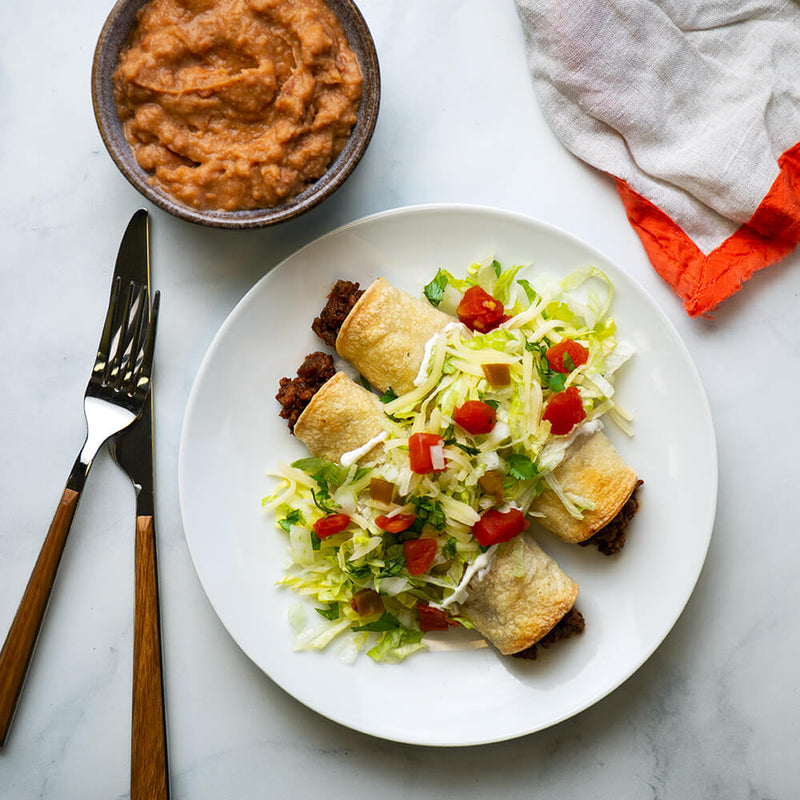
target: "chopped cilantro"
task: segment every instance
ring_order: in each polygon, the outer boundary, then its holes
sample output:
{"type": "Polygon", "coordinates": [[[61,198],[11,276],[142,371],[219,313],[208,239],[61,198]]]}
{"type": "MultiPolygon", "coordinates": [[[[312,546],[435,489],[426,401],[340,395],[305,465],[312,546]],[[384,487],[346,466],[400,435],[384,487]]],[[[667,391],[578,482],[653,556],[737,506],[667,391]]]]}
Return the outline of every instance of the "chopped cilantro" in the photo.
{"type": "Polygon", "coordinates": [[[456,446],[469,455],[476,455],[481,451],[477,448],[458,441],[455,435],[455,426],[451,424],[447,428],[442,435],[445,446],[456,446]]]}
{"type": "Polygon", "coordinates": [[[390,386],[379,398],[382,403],[386,404],[391,402],[399,397],[390,386]]]}
{"type": "Polygon", "coordinates": [[[551,368],[546,356],[547,347],[544,343],[538,342],[526,342],[525,346],[527,350],[534,354],[534,364],[544,384],[552,391],[557,393],[563,391],[568,374],[557,372],[551,368]]]}
{"type": "Polygon", "coordinates": [[[366,631],[377,632],[390,630],[401,627],[397,617],[385,611],[377,620],[361,625],[355,625],[351,626],[351,630],[356,631],[366,631]]]}
{"type": "Polygon", "coordinates": [[[366,578],[371,577],[372,573],[369,565],[355,566],[349,562],[345,562],[345,568],[351,577],[356,581],[362,580],[366,578]]]}
{"type": "Polygon", "coordinates": [[[381,578],[394,577],[400,574],[406,565],[406,559],[401,549],[399,554],[385,560],[384,565],[378,572],[378,577],[381,578]]]}
{"type": "Polygon", "coordinates": [[[415,530],[421,531],[426,523],[430,525],[434,530],[444,530],[446,522],[446,517],[439,501],[424,497],[419,497],[413,496],[409,498],[415,507],[417,519],[413,526],[415,530]]]}
{"type": "Polygon", "coordinates": [[[304,524],[304,520],[299,509],[295,509],[278,521],[278,525],[286,532],[290,532],[292,526],[304,524]]]}
{"type": "Polygon", "coordinates": [[[315,492],[312,488],[311,492],[315,505],[325,514],[333,513],[338,510],[338,506],[331,501],[328,487],[324,484],[320,484],[319,490],[315,492]]]}
{"type": "Polygon", "coordinates": [[[469,455],[476,455],[480,452],[479,448],[472,446],[453,440],[454,441],[448,442],[446,440],[446,444],[451,444],[459,448],[463,451],[469,455]]]}
{"type": "Polygon", "coordinates": [[[511,454],[508,458],[509,470],[509,474],[513,477],[519,480],[527,480],[533,477],[537,474],[537,468],[533,461],[528,457],[522,454],[511,454]]]}
{"type": "Polygon", "coordinates": [[[440,269],[429,283],[424,286],[424,295],[433,306],[438,307],[444,298],[444,291],[448,283],[447,275],[440,269]]]}
{"type": "Polygon", "coordinates": [[[322,608],[316,607],[315,610],[322,616],[327,619],[332,621],[338,619],[340,615],[340,610],[338,605],[335,601],[328,604],[327,608],[322,608]]]}
{"type": "Polygon", "coordinates": [[[532,352],[538,353],[543,356],[547,348],[541,343],[528,340],[525,343],[525,349],[532,352]]]}

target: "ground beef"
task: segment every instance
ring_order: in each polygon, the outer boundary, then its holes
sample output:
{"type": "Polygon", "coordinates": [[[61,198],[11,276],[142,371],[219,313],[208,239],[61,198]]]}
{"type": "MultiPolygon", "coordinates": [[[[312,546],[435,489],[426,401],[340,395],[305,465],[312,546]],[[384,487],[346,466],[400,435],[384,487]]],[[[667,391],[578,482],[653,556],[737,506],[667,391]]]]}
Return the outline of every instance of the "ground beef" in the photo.
{"type": "Polygon", "coordinates": [[[603,528],[588,539],[579,543],[583,546],[596,545],[599,551],[605,555],[612,555],[618,553],[624,545],[626,538],[628,525],[638,509],[638,498],[636,497],[638,488],[644,482],[639,479],[633,492],[616,517],[603,528]]]}
{"type": "Polygon", "coordinates": [[[338,279],[329,294],[327,302],[320,314],[312,323],[312,329],[327,345],[334,347],[341,326],[357,301],[363,294],[365,290],[360,290],[358,283],[338,279]]]}
{"type": "Polygon", "coordinates": [[[289,427],[292,432],[297,419],[321,386],[336,374],[332,355],[321,352],[314,352],[307,356],[297,372],[297,376],[291,379],[286,377],[280,379],[280,387],[276,397],[282,407],[280,416],[288,420],[289,427]]]}
{"type": "Polygon", "coordinates": [[[515,654],[516,657],[534,661],[537,657],[539,648],[547,648],[559,641],[566,639],[583,632],[585,625],[585,621],[583,615],[573,607],[544,637],[526,649],[515,654]]]}

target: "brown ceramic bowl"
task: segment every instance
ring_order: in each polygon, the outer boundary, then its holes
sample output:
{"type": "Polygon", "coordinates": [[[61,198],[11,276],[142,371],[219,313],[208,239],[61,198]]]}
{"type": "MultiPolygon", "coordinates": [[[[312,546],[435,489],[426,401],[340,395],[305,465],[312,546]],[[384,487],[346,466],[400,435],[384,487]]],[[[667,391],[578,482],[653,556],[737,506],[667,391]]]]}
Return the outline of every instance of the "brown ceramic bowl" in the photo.
{"type": "Polygon", "coordinates": [[[207,226],[238,229],[270,226],[296,217],[313,208],[336,191],[352,173],[368,147],[377,120],[381,90],[379,65],[374,41],[363,17],[352,0],[325,0],[337,16],[360,65],[363,76],[363,93],[356,123],[344,148],[322,177],[288,202],[271,208],[230,211],[196,209],[181,202],[148,180],[149,176],[138,164],[124,135],[114,99],[112,76],[123,48],[135,23],[137,12],[149,0],[118,0],[104,24],[95,50],[92,74],[92,94],[95,117],[104,143],[115,164],[134,187],[151,202],[166,211],[186,220],[207,226]]]}

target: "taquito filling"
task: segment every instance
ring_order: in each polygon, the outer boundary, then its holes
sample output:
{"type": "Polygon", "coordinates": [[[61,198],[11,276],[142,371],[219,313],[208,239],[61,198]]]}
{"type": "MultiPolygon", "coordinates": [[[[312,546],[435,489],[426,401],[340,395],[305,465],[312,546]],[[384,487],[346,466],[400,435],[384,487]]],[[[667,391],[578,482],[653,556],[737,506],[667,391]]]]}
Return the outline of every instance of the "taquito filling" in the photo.
{"type": "Polygon", "coordinates": [[[624,546],[627,535],[627,529],[638,509],[639,505],[637,494],[639,488],[644,482],[639,479],[633,492],[614,519],[588,539],[578,544],[582,546],[595,545],[603,555],[613,555],[619,552],[624,546]]]}
{"type": "Polygon", "coordinates": [[[280,379],[278,392],[275,397],[281,405],[280,416],[288,421],[289,429],[293,432],[297,420],[316,393],[336,372],[333,359],[331,355],[318,351],[307,355],[294,378],[284,377],[280,379]]]}
{"type": "Polygon", "coordinates": [[[573,607],[565,615],[547,634],[526,649],[514,654],[514,657],[530,660],[535,660],[542,649],[546,649],[556,643],[570,638],[583,632],[585,628],[585,620],[580,611],[573,607]]]}
{"type": "Polygon", "coordinates": [[[312,329],[329,347],[334,347],[339,332],[344,321],[357,301],[365,293],[360,288],[359,283],[343,280],[337,280],[327,297],[327,301],[320,314],[312,323],[312,329]]]}

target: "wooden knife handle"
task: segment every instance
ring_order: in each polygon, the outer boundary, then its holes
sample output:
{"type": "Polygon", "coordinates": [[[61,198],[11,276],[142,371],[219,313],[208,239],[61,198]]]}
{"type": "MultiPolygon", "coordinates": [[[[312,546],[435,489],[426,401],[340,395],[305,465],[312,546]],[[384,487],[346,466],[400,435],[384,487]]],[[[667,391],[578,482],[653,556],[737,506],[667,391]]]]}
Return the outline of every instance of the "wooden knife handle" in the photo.
{"type": "Polygon", "coordinates": [[[152,516],[138,516],[136,523],[134,632],[132,722],[131,779],[131,800],[167,800],[169,793],[168,760],[162,660],[154,520],[152,516]]]}
{"type": "Polygon", "coordinates": [[[21,692],[42,624],[72,521],[78,504],[79,492],[67,487],[63,493],[41,550],[0,654],[0,747],[5,742],[21,692]]]}

